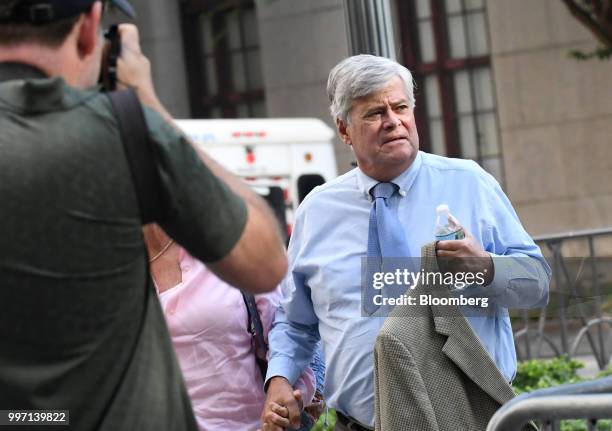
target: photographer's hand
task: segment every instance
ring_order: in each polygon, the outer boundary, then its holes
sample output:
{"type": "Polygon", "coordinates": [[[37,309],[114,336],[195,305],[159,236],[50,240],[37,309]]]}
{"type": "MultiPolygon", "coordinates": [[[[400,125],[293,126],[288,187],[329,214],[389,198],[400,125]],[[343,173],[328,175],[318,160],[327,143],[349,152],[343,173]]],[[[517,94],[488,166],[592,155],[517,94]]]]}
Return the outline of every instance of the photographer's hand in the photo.
{"type": "Polygon", "coordinates": [[[132,24],[122,24],[118,27],[121,43],[121,54],[117,61],[117,72],[118,84],[117,86],[119,90],[133,87],[136,91],[141,103],[155,110],[168,121],[172,123],[172,118],[160,102],[154,88],[151,70],[151,65],[149,59],[142,53],[139,40],[139,33],[137,27],[132,24]]]}

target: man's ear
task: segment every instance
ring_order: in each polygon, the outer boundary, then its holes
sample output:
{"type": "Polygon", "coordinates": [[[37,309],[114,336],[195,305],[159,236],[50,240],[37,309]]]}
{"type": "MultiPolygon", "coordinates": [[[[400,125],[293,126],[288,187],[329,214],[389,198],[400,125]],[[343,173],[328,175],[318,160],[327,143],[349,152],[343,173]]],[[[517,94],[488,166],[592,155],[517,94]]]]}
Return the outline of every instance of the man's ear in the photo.
{"type": "Polygon", "coordinates": [[[338,118],[337,117],[336,122],[337,129],[341,139],[342,139],[344,143],[350,146],[351,144],[351,140],[348,132],[348,128],[349,126],[342,120],[338,118]]]}
{"type": "Polygon", "coordinates": [[[95,50],[98,42],[99,34],[99,30],[102,12],[102,1],[95,1],[90,10],[82,15],[80,21],[77,25],[79,25],[78,36],[78,52],[80,57],[82,58],[92,54],[95,50]]]}

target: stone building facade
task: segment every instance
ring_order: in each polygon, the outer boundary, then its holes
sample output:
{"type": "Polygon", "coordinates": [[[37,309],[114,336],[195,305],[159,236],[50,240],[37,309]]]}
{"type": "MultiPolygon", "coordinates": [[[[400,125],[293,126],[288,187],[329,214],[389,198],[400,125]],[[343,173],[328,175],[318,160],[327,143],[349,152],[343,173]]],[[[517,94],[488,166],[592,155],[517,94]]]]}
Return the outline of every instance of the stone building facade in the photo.
{"type": "MultiPolygon", "coordinates": [[[[572,49],[590,50],[596,46],[593,36],[571,17],[560,0],[395,0],[390,3],[395,17],[397,58],[414,71],[417,85],[417,118],[423,147],[428,151],[477,160],[501,181],[528,231],[533,235],[612,226],[612,61],[577,61],[567,54],[572,49]]],[[[151,60],[160,97],[175,117],[319,117],[332,126],[324,87],[329,69],[348,54],[343,0],[131,0],[137,10],[143,48],[151,60]]],[[[353,158],[349,149],[338,140],[336,149],[339,172],[350,169],[353,158]]]]}

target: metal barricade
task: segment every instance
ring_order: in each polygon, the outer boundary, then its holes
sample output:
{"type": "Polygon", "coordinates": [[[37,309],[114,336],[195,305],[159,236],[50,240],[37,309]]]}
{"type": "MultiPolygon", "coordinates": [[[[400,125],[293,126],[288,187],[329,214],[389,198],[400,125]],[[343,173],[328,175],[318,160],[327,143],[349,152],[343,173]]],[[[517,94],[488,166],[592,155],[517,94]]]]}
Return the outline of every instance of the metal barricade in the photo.
{"type": "Polygon", "coordinates": [[[587,430],[596,430],[598,421],[602,419],[612,419],[612,376],[582,383],[564,385],[552,388],[542,389],[520,395],[507,403],[499,409],[491,419],[487,427],[487,431],[515,431],[520,430],[530,421],[539,422],[539,431],[556,431],[561,429],[560,420],[577,419],[586,419],[587,430]]]}

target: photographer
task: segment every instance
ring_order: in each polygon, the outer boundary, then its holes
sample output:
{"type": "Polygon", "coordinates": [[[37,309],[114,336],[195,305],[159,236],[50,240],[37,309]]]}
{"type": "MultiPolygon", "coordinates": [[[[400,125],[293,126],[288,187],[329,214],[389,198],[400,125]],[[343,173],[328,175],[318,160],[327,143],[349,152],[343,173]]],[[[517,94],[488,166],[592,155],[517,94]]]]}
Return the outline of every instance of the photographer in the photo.
{"type": "MultiPolygon", "coordinates": [[[[147,256],[143,241],[139,200],[118,125],[108,98],[94,87],[100,73],[103,42],[100,29],[103,2],[91,0],[3,0],[0,4],[0,198],[0,237],[0,410],[68,410],[71,430],[197,430],[157,297],[147,278],[147,256]]],[[[145,117],[152,148],[162,216],[154,220],[177,242],[231,285],[256,293],[272,290],[286,271],[286,259],[280,235],[266,204],[236,178],[202,155],[198,156],[185,137],[173,127],[153,88],[149,63],[140,51],[137,28],[131,25],[120,25],[121,50],[117,74],[120,88],[133,87],[145,108],[145,117]]],[[[131,7],[123,0],[112,0],[113,5],[131,15],[131,7]]],[[[149,244],[154,251],[160,252],[165,244],[149,244]]]]}

